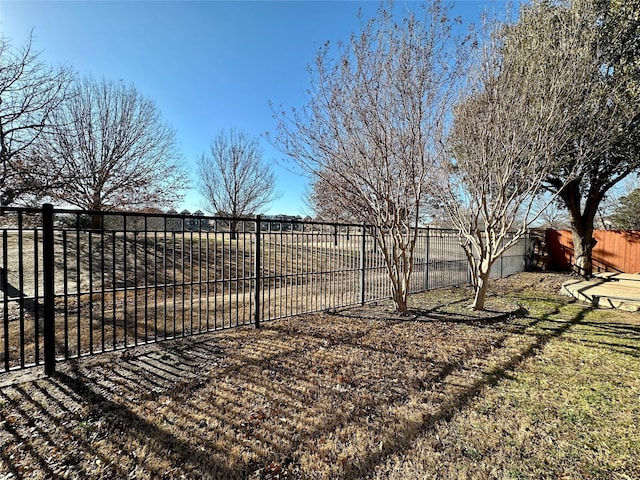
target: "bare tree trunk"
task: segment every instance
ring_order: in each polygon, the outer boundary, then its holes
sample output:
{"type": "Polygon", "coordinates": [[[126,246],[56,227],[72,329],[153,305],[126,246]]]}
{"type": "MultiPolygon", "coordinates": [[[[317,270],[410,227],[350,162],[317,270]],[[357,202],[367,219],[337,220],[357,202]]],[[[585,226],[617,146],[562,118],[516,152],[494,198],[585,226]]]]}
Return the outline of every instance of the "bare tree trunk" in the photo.
{"type": "Polygon", "coordinates": [[[398,290],[394,292],[394,302],[396,306],[396,311],[405,316],[408,312],[408,301],[406,291],[398,290]]]}
{"type": "Polygon", "coordinates": [[[102,230],[103,228],[103,215],[100,213],[92,213],[91,216],[91,229],[94,230],[102,230]]]}
{"type": "Polygon", "coordinates": [[[236,240],[237,238],[237,222],[234,220],[230,220],[230,239],[232,240],[236,240]]]}
{"type": "Polygon", "coordinates": [[[588,277],[592,275],[593,266],[592,257],[593,248],[595,247],[596,241],[593,235],[594,225],[594,221],[597,210],[597,206],[600,202],[602,196],[598,193],[598,189],[592,191],[587,194],[584,202],[584,206],[581,210],[581,198],[580,185],[579,181],[573,181],[567,185],[565,189],[561,192],[561,196],[569,212],[573,243],[574,253],[574,260],[572,266],[572,270],[576,273],[584,277],[588,277]]]}
{"type": "Polygon", "coordinates": [[[385,236],[385,229],[377,226],[377,232],[376,241],[382,253],[392,287],[392,296],[397,312],[403,315],[408,314],[408,301],[410,280],[413,270],[413,256],[417,234],[417,227],[408,230],[402,227],[394,226],[390,228],[389,240],[385,236]]]}
{"type": "Polygon", "coordinates": [[[491,268],[491,264],[484,258],[477,266],[477,270],[475,276],[475,282],[474,286],[475,294],[473,302],[469,306],[471,309],[480,311],[484,310],[487,292],[489,284],[489,279],[491,268]]]}

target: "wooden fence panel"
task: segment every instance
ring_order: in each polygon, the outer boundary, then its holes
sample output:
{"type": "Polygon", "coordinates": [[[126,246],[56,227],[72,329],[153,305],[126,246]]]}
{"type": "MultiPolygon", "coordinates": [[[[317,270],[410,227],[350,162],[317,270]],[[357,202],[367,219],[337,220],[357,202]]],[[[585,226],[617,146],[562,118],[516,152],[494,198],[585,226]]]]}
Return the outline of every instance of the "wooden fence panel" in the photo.
{"type": "MultiPolygon", "coordinates": [[[[597,242],[593,251],[593,266],[594,272],[605,271],[632,273],[640,273],[640,231],[620,230],[594,230],[594,237],[597,242]]],[[[546,230],[546,241],[548,252],[548,268],[554,270],[570,270],[574,260],[572,233],[567,230],[546,230]]]]}

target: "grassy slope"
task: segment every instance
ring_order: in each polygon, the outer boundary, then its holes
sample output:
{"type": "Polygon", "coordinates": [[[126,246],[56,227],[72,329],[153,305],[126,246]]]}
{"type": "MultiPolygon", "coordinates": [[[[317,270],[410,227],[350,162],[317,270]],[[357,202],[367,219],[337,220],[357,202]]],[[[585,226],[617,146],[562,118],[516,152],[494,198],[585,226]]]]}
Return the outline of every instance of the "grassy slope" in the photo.
{"type": "Polygon", "coordinates": [[[98,478],[268,478],[640,478],[640,428],[640,315],[592,310],[539,290],[504,284],[489,305],[498,311],[475,317],[462,307],[470,295],[466,289],[441,290],[414,297],[415,319],[400,319],[382,305],[271,322],[259,331],[243,329],[136,349],[131,355],[108,354],[61,366],[59,376],[10,385],[0,388],[0,472],[32,478],[59,476],[98,478]],[[513,311],[519,305],[518,316],[504,318],[499,311],[513,311]]]}

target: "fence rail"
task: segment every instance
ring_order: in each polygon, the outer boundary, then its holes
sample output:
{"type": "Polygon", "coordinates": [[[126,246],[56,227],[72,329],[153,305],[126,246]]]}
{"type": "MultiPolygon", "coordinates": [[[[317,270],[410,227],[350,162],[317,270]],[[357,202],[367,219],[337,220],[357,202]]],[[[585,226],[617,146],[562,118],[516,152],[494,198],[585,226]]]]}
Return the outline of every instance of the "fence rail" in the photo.
{"type": "MultiPolygon", "coordinates": [[[[0,370],[8,371],[43,364],[48,375],[54,371],[56,361],[239,326],[259,324],[269,320],[354,305],[388,298],[392,295],[385,264],[371,228],[362,225],[321,223],[267,218],[237,219],[198,216],[112,212],[100,213],[55,209],[46,205],[41,209],[4,208],[0,217],[4,224],[0,229],[0,305],[3,320],[0,329],[0,370]]],[[[469,282],[468,264],[454,231],[426,227],[418,231],[410,289],[411,293],[469,282]]],[[[524,238],[494,265],[492,276],[504,276],[524,270],[529,249],[524,238]]]]}

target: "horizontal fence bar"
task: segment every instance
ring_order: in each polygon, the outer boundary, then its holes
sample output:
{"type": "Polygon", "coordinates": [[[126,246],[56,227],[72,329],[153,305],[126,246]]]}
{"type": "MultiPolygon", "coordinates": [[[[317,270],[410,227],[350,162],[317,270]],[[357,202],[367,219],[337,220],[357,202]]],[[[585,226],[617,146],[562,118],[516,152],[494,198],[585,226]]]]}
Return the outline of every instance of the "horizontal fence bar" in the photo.
{"type": "MultiPolygon", "coordinates": [[[[356,305],[391,298],[392,291],[385,262],[373,229],[367,225],[326,223],[285,216],[265,216],[254,218],[232,218],[179,213],[95,212],[55,209],[47,214],[43,209],[5,208],[0,211],[0,270],[0,280],[2,369],[6,371],[45,363],[47,371],[57,361],[240,326],[258,326],[264,321],[356,305]]],[[[469,282],[468,263],[455,231],[430,227],[418,229],[409,289],[411,293],[469,282]]],[[[492,276],[508,275],[524,269],[529,251],[524,239],[510,249],[492,268],[492,276]]]]}

